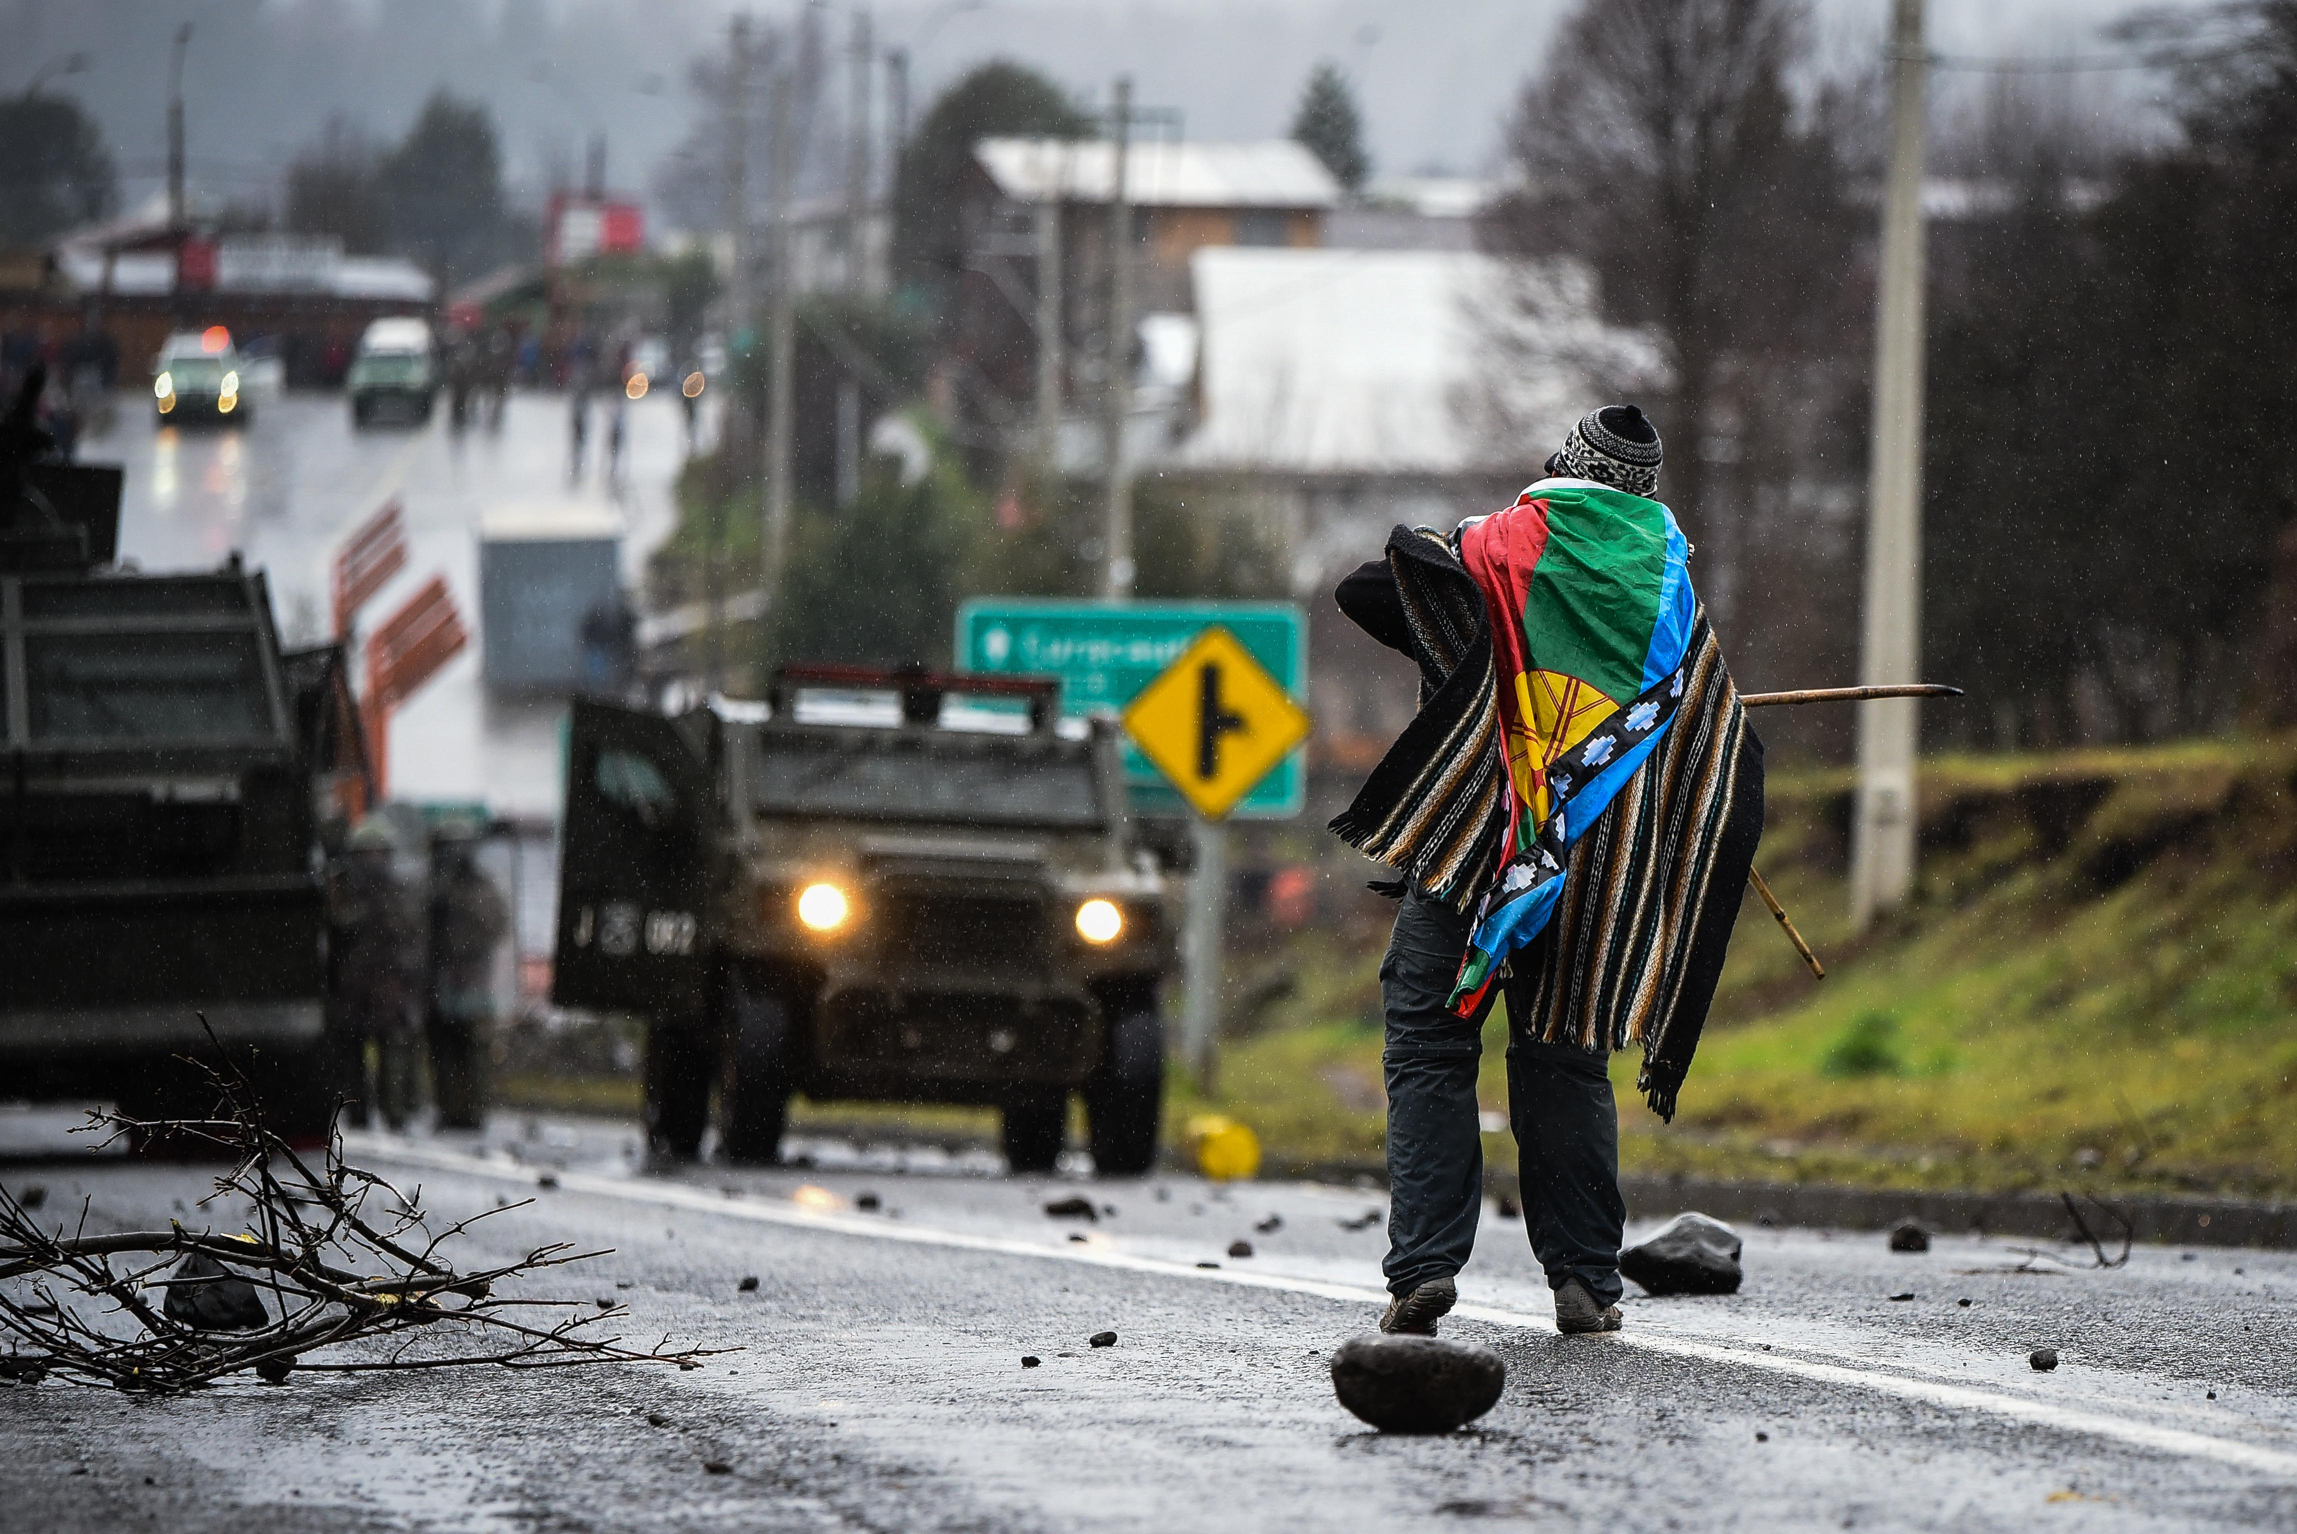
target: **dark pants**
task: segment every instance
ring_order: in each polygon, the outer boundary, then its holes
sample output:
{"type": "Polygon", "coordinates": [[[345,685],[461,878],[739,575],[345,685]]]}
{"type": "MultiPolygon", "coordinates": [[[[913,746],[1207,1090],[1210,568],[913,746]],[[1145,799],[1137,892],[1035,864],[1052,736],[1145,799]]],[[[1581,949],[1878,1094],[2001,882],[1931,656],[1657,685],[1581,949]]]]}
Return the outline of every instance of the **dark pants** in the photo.
{"type": "MultiPolygon", "coordinates": [[[[1444,1007],[1469,936],[1466,919],[1413,892],[1402,903],[1380,973],[1386,1024],[1385,1071],[1388,1100],[1387,1160],[1391,1186],[1390,1251],[1382,1267],[1391,1293],[1405,1293],[1425,1281],[1457,1274],[1472,1251],[1482,1200],[1482,1155],[1476,1085],[1487,1002],[1474,1018],[1457,1018],[1444,1007]]],[[[1510,1036],[1507,1059],[1511,1124],[1517,1140],[1526,1229],[1552,1289],[1577,1276],[1601,1304],[1616,1301],[1623,1291],[1617,1263],[1626,1214],[1618,1187],[1617,1117],[1605,1053],[1510,1036]]]]}

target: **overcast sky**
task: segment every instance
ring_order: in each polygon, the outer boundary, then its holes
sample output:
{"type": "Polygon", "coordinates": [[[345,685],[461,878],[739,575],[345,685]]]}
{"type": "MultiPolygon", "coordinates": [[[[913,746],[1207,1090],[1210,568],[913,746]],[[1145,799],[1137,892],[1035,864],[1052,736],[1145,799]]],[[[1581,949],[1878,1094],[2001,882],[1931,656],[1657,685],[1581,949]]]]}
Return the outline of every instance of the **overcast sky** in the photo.
{"type": "MultiPolygon", "coordinates": [[[[180,21],[195,24],[185,74],[193,185],[255,201],[273,197],[284,162],[338,111],[383,139],[400,134],[435,87],[484,98],[497,113],[517,190],[529,197],[580,165],[583,140],[604,130],[615,184],[643,188],[659,158],[688,130],[696,107],[684,78],[690,60],[721,45],[734,0],[0,0],[0,91],[19,91],[43,65],[85,50],[89,67],[49,86],[78,95],[101,119],[133,194],[154,187],[163,167],[167,49],[180,21]]],[[[1117,71],[1130,69],[1141,104],[1177,108],[1194,139],[1282,134],[1306,74],[1319,59],[1334,59],[1357,83],[1379,172],[1489,170],[1501,121],[1523,77],[1536,68],[1566,0],[977,0],[926,0],[874,6],[879,41],[913,48],[920,108],[935,88],[986,57],[1007,56],[1039,67],[1083,98],[1102,98],[1117,71]]],[[[1931,0],[1932,46],[1956,54],[2062,54],[2110,48],[2097,31],[2131,8],[2125,0],[1931,0]]],[[[1848,66],[1874,57],[1888,0],[1815,0],[1814,26],[1824,57],[1848,66]]],[[[796,14],[787,1],[742,7],[764,20],[796,14]]],[[[2143,80],[2108,77],[2142,112],[2143,80]]],[[[851,4],[825,7],[841,40],[851,4]]]]}

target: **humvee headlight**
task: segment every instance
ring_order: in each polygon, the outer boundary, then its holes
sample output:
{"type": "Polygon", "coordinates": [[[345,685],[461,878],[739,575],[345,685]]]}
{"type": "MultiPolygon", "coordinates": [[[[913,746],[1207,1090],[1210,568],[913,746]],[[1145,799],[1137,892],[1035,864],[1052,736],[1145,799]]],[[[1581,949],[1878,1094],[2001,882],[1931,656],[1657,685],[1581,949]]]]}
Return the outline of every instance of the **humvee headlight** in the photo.
{"type": "Polygon", "coordinates": [[[1113,902],[1104,898],[1093,898],[1079,905],[1075,918],[1076,931],[1087,941],[1096,944],[1106,944],[1117,938],[1123,930],[1124,918],[1121,909],[1113,902]]]}
{"type": "Polygon", "coordinates": [[[154,380],[154,393],[157,398],[163,400],[169,399],[173,394],[172,373],[163,370],[154,380]]]}
{"type": "Polygon", "coordinates": [[[800,922],[813,931],[826,933],[836,930],[846,923],[850,914],[850,905],[847,895],[840,887],[826,882],[809,885],[800,893],[797,909],[800,922]]]}

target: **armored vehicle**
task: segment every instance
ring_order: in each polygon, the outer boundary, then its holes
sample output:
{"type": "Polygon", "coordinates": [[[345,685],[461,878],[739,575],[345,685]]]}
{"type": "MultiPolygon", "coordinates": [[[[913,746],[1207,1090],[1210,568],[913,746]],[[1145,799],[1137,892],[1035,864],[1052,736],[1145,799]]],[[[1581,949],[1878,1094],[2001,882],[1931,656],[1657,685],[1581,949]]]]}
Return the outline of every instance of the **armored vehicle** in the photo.
{"type": "Polygon", "coordinates": [[[723,1082],[721,1132],[729,1160],[775,1160],[793,1093],[816,1099],[984,1104],[1001,1109],[1004,1149],[1015,1170],[1049,1170],[1062,1148],[1071,1094],[1083,1095],[1094,1163],[1102,1174],[1142,1174],[1155,1160],[1165,1057],[1157,987],[1174,959],[1163,871],[1128,815],[1113,723],[1059,720],[1056,681],[819,666],[783,668],[762,705],[720,703],[671,718],[605,703],[575,702],[570,727],[554,991],[560,1005],[645,1014],[649,1021],[644,1094],[655,1152],[692,1158],[704,1133],[712,1084],[723,1082]]]}
{"type": "Polygon", "coordinates": [[[0,1079],[10,1097],[102,1097],[137,1117],[204,1113],[214,1099],[182,1056],[215,1057],[209,1033],[254,1080],[278,1129],[305,1139],[323,1131],[343,1070],[325,1033],[326,933],[314,791],[328,771],[361,761],[356,724],[333,651],[281,654],[264,577],[232,562],[210,573],[157,576],[110,572],[121,488],[119,470],[38,462],[43,445],[28,402],[39,393],[38,375],[0,427],[0,1079]]]}

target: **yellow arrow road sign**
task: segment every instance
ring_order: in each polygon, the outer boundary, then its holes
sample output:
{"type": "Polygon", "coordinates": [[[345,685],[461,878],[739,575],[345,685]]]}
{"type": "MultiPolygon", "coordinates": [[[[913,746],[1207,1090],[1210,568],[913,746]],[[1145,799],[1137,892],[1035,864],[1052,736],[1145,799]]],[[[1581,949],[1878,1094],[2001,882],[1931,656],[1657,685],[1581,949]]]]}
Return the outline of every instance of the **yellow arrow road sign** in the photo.
{"type": "Polygon", "coordinates": [[[1124,728],[1139,748],[1201,815],[1223,819],[1258,782],[1309,734],[1310,718],[1227,628],[1214,625],[1204,630],[1172,665],[1140,691],[1123,715],[1124,728]]]}

